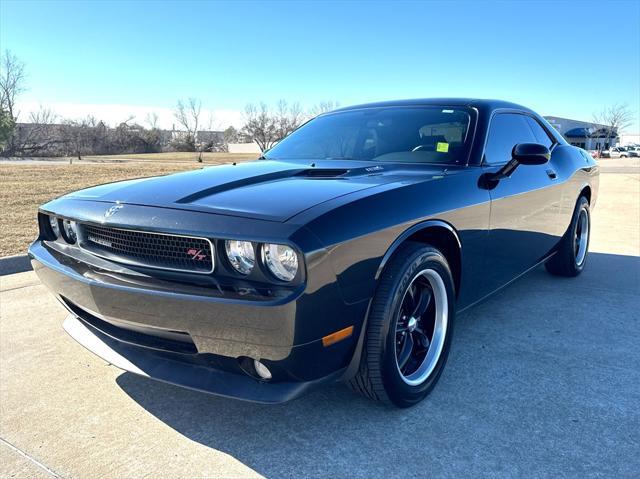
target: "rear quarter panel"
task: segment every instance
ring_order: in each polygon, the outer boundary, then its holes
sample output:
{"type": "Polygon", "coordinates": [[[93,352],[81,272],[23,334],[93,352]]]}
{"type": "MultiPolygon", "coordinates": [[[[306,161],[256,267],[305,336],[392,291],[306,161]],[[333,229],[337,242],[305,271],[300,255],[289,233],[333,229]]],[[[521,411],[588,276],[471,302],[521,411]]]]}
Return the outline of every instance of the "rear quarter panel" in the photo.
{"type": "Polygon", "coordinates": [[[599,167],[595,159],[587,152],[571,145],[559,145],[554,153],[555,166],[557,170],[559,178],[564,180],[562,195],[562,203],[560,215],[561,228],[563,232],[567,230],[571,221],[578,197],[585,188],[590,189],[590,204],[592,208],[596,205],[599,186],[599,167]]]}

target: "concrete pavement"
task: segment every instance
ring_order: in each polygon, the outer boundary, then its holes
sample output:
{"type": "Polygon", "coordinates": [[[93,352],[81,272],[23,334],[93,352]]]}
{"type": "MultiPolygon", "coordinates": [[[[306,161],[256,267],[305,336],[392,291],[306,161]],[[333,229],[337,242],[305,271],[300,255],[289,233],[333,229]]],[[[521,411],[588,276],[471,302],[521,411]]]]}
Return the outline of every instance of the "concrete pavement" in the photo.
{"type": "Polygon", "coordinates": [[[542,267],[459,318],[450,361],[438,386],[428,400],[409,410],[391,410],[361,398],[340,385],[328,386],[292,403],[276,406],[256,405],[200,394],[123,373],[84,350],[64,333],[60,324],[66,313],[30,272],[0,277],[0,477],[306,477],[490,477],[638,477],[640,466],[640,184],[639,174],[603,173],[599,202],[594,212],[591,251],[585,273],[575,280],[550,277],[542,267]]]}

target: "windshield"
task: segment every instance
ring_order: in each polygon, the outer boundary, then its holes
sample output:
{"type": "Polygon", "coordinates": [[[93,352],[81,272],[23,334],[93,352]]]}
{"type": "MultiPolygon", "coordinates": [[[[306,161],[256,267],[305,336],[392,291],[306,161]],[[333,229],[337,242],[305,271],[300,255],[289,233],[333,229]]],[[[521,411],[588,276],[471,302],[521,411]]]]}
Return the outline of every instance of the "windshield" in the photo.
{"type": "Polygon", "coordinates": [[[394,162],[460,164],[465,163],[469,149],[471,116],[468,109],[457,107],[384,107],[338,112],[321,116],[312,120],[275,145],[265,156],[271,159],[312,159],[316,160],[349,159],[385,162],[394,162]]]}

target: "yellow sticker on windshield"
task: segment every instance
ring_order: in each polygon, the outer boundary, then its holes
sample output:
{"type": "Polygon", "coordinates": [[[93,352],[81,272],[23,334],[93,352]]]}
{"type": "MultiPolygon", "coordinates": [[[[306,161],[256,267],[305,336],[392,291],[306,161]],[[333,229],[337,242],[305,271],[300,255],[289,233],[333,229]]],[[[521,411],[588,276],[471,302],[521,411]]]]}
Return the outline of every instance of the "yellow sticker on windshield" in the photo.
{"type": "Polygon", "coordinates": [[[447,153],[449,150],[449,144],[444,142],[438,142],[436,146],[436,151],[438,152],[447,153]]]}

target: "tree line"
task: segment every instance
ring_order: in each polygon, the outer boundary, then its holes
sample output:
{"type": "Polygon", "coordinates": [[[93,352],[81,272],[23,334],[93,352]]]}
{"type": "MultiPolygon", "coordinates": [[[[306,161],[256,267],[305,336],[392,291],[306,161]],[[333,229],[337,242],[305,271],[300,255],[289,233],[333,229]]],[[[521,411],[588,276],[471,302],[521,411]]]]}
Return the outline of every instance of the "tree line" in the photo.
{"type": "MultiPolygon", "coordinates": [[[[309,119],[339,106],[335,101],[322,102],[307,110],[303,109],[298,102],[290,103],[282,99],[273,106],[263,103],[246,105],[244,112],[244,125],[239,130],[231,126],[222,131],[212,131],[212,116],[203,115],[202,103],[197,97],[178,100],[173,114],[179,129],[165,130],[158,127],[158,114],[150,113],[141,123],[132,116],[124,119],[115,127],[108,126],[102,121],[92,116],[79,120],[61,119],[52,110],[42,107],[29,115],[28,122],[17,123],[16,99],[24,92],[26,76],[25,65],[15,56],[5,49],[0,60],[0,156],[67,156],[81,159],[83,155],[142,153],[152,153],[164,151],[181,151],[198,152],[198,160],[202,162],[202,153],[206,151],[227,151],[229,143],[255,142],[263,152],[285,137],[309,119]]],[[[626,104],[616,104],[594,114],[592,131],[605,141],[600,145],[608,144],[620,132],[633,124],[633,116],[626,104]]]]}
{"type": "Polygon", "coordinates": [[[115,127],[108,126],[105,122],[91,115],[81,119],[62,119],[51,109],[43,107],[29,114],[28,121],[18,124],[17,98],[25,91],[26,72],[24,63],[8,51],[4,51],[0,60],[0,156],[65,156],[81,159],[83,155],[142,153],[152,153],[164,151],[181,151],[198,152],[198,159],[202,161],[202,153],[206,151],[227,151],[228,143],[242,143],[255,141],[263,152],[268,149],[313,116],[336,108],[338,104],[332,101],[322,102],[305,111],[298,102],[290,104],[281,99],[273,108],[264,103],[247,105],[244,112],[245,124],[240,130],[231,126],[222,131],[212,131],[212,116],[203,112],[201,100],[195,98],[179,99],[173,112],[178,129],[162,130],[158,125],[158,114],[151,113],[141,122],[132,116],[124,119],[115,127]]]}

